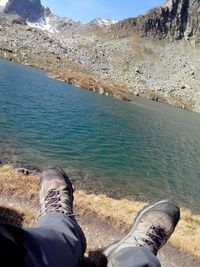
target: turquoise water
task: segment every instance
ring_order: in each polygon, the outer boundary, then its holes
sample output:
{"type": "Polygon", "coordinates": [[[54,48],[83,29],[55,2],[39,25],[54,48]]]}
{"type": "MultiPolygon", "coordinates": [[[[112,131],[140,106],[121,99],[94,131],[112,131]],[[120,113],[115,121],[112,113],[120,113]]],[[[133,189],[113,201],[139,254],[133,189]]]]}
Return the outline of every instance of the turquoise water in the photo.
{"type": "Polygon", "coordinates": [[[157,103],[143,100],[139,98],[132,103],[127,103],[86,91],[49,78],[44,72],[5,61],[0,61],[0,160],[6,160],[26,166],[36,166],[40,168],[50,164],[58,164],[65,168],[72,177],[81,186],[92,190],[96,189],[141,199],[173,198],[183,205],[200,212],[200,115],[157,103]]]}

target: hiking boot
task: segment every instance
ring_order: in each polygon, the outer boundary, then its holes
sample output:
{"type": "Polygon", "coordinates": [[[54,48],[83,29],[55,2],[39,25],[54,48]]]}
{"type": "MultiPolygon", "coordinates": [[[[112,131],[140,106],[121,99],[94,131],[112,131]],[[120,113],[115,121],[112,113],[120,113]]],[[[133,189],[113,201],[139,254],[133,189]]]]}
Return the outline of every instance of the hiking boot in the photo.
{"type": "Polygon", "coordinates": [[[122,249],[130,247],[144,247],[152,251],[156,256],[159,249],[165,244],[172,234],[180,218],[180,212],[179,207],[170,201],[164,200],[154,204],[146,206],[143,210],[139,212],[134,222],[133,227],[129,233],[120,241],[112,244],[104,251],[104,255],[108,258],[113,255],[122,249]]]}
{"type": "Polygon", "coordinates": [[[40,177],[40,195],[41,215],[52,212],[60,212],[64,214],[69,216],[73,216],[73,188],[71,183],[66,173],[61,168],[57,167],[53,168],[50,168],[44,171],[43,172],[40,177]]]}

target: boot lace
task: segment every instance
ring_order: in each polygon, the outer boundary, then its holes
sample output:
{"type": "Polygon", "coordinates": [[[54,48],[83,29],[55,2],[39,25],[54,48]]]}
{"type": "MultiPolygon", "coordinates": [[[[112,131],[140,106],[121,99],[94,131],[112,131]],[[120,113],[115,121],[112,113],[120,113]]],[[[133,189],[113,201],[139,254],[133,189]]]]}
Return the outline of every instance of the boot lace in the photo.
{"type": "Polygon", "coordinates": [[[155,255],[157,252],[161,245],[163,241],[165,234],[164,230],[160,226],[154,227],[156,226],[151,226],[149,229],[149,230],[146,235],[146,238],[143,238],[142,240],[146,245],[147,246],[152,246],[155,255]]]}
{"type": "Polygon", "coordinates": [[[59,191],[58,191],[54,189],[50,190],[45,198],[45,212],[49,212],[58,210],[62,207],[61,202],[60,195],[59,191]]]}

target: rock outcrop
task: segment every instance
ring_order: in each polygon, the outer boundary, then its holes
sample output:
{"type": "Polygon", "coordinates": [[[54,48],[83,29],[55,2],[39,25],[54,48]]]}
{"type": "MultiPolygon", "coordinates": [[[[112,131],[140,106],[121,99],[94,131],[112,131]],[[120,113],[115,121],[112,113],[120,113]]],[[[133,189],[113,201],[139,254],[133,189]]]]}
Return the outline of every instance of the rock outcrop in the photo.
{"type": "Polygon", "coordinates": [[[200,26],[199,28],[200,20],[200,0],[169,0],[165,5],[159,8],[151,10],[148,14],[138,17],[137,21],[137,25],[141,36],[153,38],[159,38],[159,39],[168,37],[174,39],[180,39],[184,37],[191,37],[193,36],[199,39],[200,35],[200,26]]]}
{"type": "Polygon", "coordinates": [[[139,31],[140,36],[149,38],[154,39],[161,39],[165,38],[175,40],[182,39],[183,37],[187,38],[185,39],[193,37],[196,41],[200,39],[200,0],[168,0],[163,6],[153,9],[144,15],[140,16],[136,18],[130,18],[120,22],[113,26],[113,31],[123,29],[123,33],[122,36],[126,36],[130,35],[134,31],[139,31]]]}
{"type": "Polygon", "coordinates": [[[95,18],[97,19],[94,19],[88,23],[89,26],[95,28],[103,27],[112,25],[118,22],[110,19],[95,18]]]}
{"type": "Polygon", "coordinates": [[[39,0],[9,0],[6,5],[4,9],[4,13],[7,14],[15,14],[19,15],[24,22],[28,21],[33,22],[35,22],[44,17],[45,8],[41,5],[41,1],[39,0]]]}

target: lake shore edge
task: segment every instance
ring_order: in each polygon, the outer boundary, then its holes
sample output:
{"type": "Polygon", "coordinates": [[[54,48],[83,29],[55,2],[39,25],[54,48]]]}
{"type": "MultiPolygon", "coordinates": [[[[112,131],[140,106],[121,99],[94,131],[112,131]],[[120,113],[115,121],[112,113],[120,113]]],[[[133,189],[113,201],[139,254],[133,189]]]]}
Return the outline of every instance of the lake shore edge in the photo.
{"type": "MultiPolygon", "coordinates": [[[[86,192],[82,190],[78,190],[74,192],[75,198],[75,208],[78,212],[78,218],[82,219],[83,215],[89,213],[91,218],[100,218],[106,222],[108,222],[121,233],[126,233],[131,226],[134,218],[140,209],[141,210],[148,202],[142,202],[125,199],[114,199],[103,194],[94,194],[86,192]]],[[[11,165],[0,165],[0,173],[1,195],[6,197],[3,199],[9,199],[14,198],[15,200],[12,207],[15,208],[16,199],[20,204],[20,210],[24,215],[24,226],[31,226],[35,222],[39,208],[38,194],[39,184],[38,174],[31,174],[27,176],[17,172],[13,169],[11,165]],[[23,209],[23,203],[28,203],[28,206],[33,207],[30,209],[23,209]]],[[[200,258],[200,246],[199,242],[200,238],[200,215],[194,214],[189,210],[181,209],[181,219],[170,241],[171,245],[179,250],[196,258],[200,258]]],[[[94,249],[96,245],[93,244],[88,247],[94,249]]],[[[6,202],[2,204],[5,206],[6,202]]]]}
{"type": "Polygon", "coordinates": [[[62,64],[67,68],[63,69],[56,68],[57,62],[55,58],[51,59],[54,61],[47,67],[47,62],[38,64],[32,58],[20,60],[12,57],[12,53],[9,57],[3,57],[2,58],[0,54],[0,60],[9,61],[18,64],[44,71],[48,77],[53,79],[67,83],[79,88],[103,95],[112,97],[118,100],[129,102],[133,101],[135,97],[141,97],[148,100],[155,102],[163,103],[168,105],[177,107],[185,110],[190,111],[196,112],[193,108],[193,104],[192,102],[181,97],[174,97],[173,95],[165,97],[158,92],[152,89],[146,90],[143,94],[135,93],[130,93],[130,89],[128,84],[124,82],[120,82],[113,79],[107,79],[97,74],[92,73],[88,73],[74,64],[70,63],[66,60],[63,60],[62,64]],[[54,62],[56,64],[51,64],[54,62]]]}

